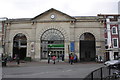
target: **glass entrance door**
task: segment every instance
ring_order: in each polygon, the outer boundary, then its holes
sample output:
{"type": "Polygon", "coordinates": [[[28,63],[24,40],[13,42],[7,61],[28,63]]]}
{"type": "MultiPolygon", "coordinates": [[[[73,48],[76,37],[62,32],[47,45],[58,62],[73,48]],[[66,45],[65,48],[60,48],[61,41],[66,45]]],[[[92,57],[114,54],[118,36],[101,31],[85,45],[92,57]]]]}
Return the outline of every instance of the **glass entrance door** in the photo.
{"type": "Polygon", "coordinates": [[[49,52],[50,53],[52,58],[52,56],[56,56],[56,58],[59,58],[61,60],[64,54],[64,41],[42,41],[41,44],[42,42],[41,49],[41,58],[43,59],[47,59],[48,57],[49,52]],[[50,43],[51,42],[53,43],[50,43]],[[56,43],[57,42],[59,43],[56,43]]]}

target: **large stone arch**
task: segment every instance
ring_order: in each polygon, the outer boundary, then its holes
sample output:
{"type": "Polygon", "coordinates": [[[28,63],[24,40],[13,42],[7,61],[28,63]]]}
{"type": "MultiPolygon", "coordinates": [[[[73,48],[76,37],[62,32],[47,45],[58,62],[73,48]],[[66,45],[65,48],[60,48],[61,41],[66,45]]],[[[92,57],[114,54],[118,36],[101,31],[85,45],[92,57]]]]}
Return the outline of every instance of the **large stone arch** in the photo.
{"type": "Polygon", "coordinates": [[[65,59],[61,56],[64,56],[64,51],[65,53],[64,48],[64,39],[65,41],[64,36],[61,31],[58,30],[53,28],[51,28],[47,30],[42,34],[40,41],[41,39],[40,44],[41,42],[41,59],[48,59],[48,57],[52,57],[54,55],[58,58],[60,59],[58,60],[63,60],[65,59]],[[50,56],[47,55],[50,54],[50,56]]]}
{"type": "Polygon", "coordinates": [[[26,54],[28,55],[29,49],[29,45],[30,37],[28,33],[24,31],[14,31],[10,33],[9,39],[10,43],[7,45],[11,46],[9,47],[9,51],[7,52],[11,53],[9,55],[13,56],[12,52],[13,54],[13,40],[16,35],[20,33],[24,34],[26,36],[27,40],[27,50],[26,54]]]}
{"type": "Polygon", "coordinates": [[[27,55],[26,56],[27,52],[27,40],[26,36],[22,33],[18,33],[18,35],[17,33],[13,39],[13,58],[14,58],[16,54],[20,59],[24,60],[27,55]]]}
{"type": "MultiPolygon", "coordinates": [[[[47,26],[43,28],[39,30],[39,31],[36,35],[36,42],[37,42],[36,46],[40,46],[36,48],[37,53],[38,52],[36,57],[41,55],[41,51],[40,53],[41,49],[40,48],[41,46],[40,39],[42,35],[45,31],[53,28],[54,29],[56,29],[60,31],[64,36],[64,44],[65,48],[64,46],[65,54],[64,58],[65,57],[67,56],[66,53],[68,53],[67,48],[69,44],[68,40],[69,42],[69,36],[66,30],[65,31],[62,27],[58,26],[47,26]]],[[[40,57],[39,57],[40,59],[42,58],[40,57]]]]}
{"type": "Polygon", "coordinates": [[[96,45],[95,41],[96,43],[95,39],[96,40],[94,35],[93,34],[89,32],[87,32],[83,33],[79,38],[79,40],[80,44],[79,42],[80,48],[79,46],[80,50],[79,52],[80,54],[80,61],[95,61],[96,53],[96,45]]]}
{"type": "MultiPolygon", "coordinates": [[[[74,32],[77,33],[75,35],[75,39],[76,43],[75,41],[76,44],[75,45],[76,53],[78,57],[79,60],[80,58],[80,51],[79,53],[80,49],[80,45],[78,44],[80,44],[80,40],[79,40],[81,35],[87,32],[89,32],[95,36],[96,41],[96,45],[97,45],[97,41],[99,41],[99,35],[97,35],[95,31],[93,31],[86,29],[87,30],[84,29],[82,30],[74,32]]],[[[96,51],[97,51],[97,50],[96,49],[96,51]]]]}

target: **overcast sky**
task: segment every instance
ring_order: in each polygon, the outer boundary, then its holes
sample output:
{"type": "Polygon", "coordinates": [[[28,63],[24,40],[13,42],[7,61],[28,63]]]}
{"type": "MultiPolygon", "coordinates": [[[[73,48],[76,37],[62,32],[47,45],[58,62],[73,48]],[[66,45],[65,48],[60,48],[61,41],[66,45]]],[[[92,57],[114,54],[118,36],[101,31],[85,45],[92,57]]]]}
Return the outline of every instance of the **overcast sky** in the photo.
{"type": "Polygon", "coordinates": [[[17,18],[32,18],[52,8],[54,8],[71,16],[96,16],[96,15],[101,13],[102,14],[117,14],[118,12],[118,1],[120,1],[120,0],[0,0],[0,17],[17,18]]]}

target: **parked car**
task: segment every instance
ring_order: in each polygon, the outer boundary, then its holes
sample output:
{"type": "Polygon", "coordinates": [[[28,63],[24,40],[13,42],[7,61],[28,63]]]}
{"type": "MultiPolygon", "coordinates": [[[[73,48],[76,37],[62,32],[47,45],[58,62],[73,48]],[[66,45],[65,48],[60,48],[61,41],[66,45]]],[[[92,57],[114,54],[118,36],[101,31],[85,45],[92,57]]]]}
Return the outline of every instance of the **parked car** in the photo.
{"type": "Polygon", "coordinates": [[[120,65],[120,58],[116,60],[107,61],[103,64],[106,65],[108,67],[118,67],[119,69],[120,65]]]}

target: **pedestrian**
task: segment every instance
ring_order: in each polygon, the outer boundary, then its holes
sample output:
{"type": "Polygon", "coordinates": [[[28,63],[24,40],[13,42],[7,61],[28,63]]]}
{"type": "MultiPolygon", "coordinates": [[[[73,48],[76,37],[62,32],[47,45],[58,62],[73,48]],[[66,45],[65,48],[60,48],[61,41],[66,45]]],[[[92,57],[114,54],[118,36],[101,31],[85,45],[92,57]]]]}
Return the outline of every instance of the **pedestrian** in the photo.
{"type": "Polygon", "coordinates": [[[18,66],[20,63],[20,59],[18,54],[15,54],[14,60],[15,59],[17,63],[18,66]]]}
{"type": "Polygon", "coordinates": [[[64,54],[60,55],[62,56],[62,61],[64,61],[64,54]]]}
{"type": "Polygon", "coordinates": [[[57,57],[58,61],[59,63],[59,59],[60,57],[58,52],[58,59],[57,57]]]}
{"type": "Polygon", "coordinates": [[[12,62],[12,58],[10,54],[12,53],[9,53],[8,60],[8,61],[12,62]]]}
{"type": "Polygon", "coordinates": [[[7,55],[3,55],[2,53],[2,66],[6,66],[7,62],[7,55]]]}
{"type": "Polygon", "coordinates": [[[50,62],[50,52],[48,55],[48,65],[50,62]]]}
{"type": "Polygon", "coordinates": [[[54,65],[55,63],[56,58],[55,54],[52,58],[53,62],[54,65]]]}
{"type": "Polygon", "coordinates": [[[95,59],[96,61],[97,63],[98,61],[98,57],[97,55],[95,59]]]}
{"type": "Polygon", "coordinates": [[[72,66],[74,58],[74,57],[71,53],[70,59],[70,63],[72,66]]]}
{"type": "Polygon", "coordinates": [[[78,62],[77,61],[77,55],[75,53],[74,58],[74,63],[78,62]]]}

